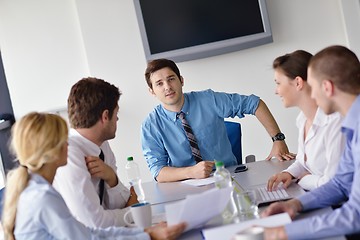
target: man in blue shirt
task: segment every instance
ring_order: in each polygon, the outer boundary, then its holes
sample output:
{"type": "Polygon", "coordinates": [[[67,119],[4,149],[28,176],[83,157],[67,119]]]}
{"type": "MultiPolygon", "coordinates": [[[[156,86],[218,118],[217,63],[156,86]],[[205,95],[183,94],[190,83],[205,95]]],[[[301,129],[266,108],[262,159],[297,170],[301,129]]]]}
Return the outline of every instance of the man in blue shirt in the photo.
{"type": "Polygon", "coordinates": [[[150,93],[158,98],[161,103],[148,116],[142,124],[142,149],[153,177],[160,182],[176,181],[191,178],[207,178],[213,169],[214,159],[222,161],[228,166],[237,164],[236,158],[232,152],[230,143],[228,139],[224,122],[224,118],[237,116],[241,118],[246,114],[254,114],[265,128],[274,141],[271,152],[267,159],[274,156],[281,160],[288,160],[295,157],[290,153],[284,141],[284,137],[272,115],[264,102],[255,95],[248,96],[215,92],[211,90],[183,93],[182,89],[184,81],[177,66],[173,61],[166,59],[158,59],[149,62],[145,74],[150,93]],[[195,162],[187,136],[182,126],[181,120],[177,117],[180,112],[184,113],[186,119],[193,131],[203,161],[195,162]]]}
{"type": "Polygon", "coordinates": [[[271,204],[264,212],[263,217],[282,212],[288,212],[292,219],[298,212],[321,208],[343,203],[341,207],[331,212],[302,220],[295,221],[283,227],[266,229],[265,234],[265,239],[308,239],[323,238],[331,236],[360,233],[360,113],[360,64],[358,59],[355,54],[345,47],[339,46],[331,46],[317,53],[311,60],[308,69],[308,82],[312,89],[312,98],[314,98],[319,106],[327,115],[337,111],[345,117],[343,121],[341,131],[345,135],[346,141],[345,148],[341,158],[337,172],[333,178],[326,184],[298,198],[284,202],[271,204]]]}

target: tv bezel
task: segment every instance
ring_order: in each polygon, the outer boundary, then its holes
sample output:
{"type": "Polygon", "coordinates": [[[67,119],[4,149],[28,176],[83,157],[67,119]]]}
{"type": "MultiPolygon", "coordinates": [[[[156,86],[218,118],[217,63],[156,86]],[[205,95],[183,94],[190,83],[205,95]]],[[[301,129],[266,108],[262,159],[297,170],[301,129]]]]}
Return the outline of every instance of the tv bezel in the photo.
{"type": "Polygon", "coordinates": [[[143,46],[146,60],[150,61],[155,59],[164,58],[170,59],[176,62],[181,62],[205,58],[228,53],[250,48],[273,42],[271,27],[266,4],[266,0],[258,0],[264,29],[264,32],[235,38],[198,45],[159,53],[151,54],[150,48],[146,32],[144,21],[140,4],[140,0],[133,0],[143,46]]]}

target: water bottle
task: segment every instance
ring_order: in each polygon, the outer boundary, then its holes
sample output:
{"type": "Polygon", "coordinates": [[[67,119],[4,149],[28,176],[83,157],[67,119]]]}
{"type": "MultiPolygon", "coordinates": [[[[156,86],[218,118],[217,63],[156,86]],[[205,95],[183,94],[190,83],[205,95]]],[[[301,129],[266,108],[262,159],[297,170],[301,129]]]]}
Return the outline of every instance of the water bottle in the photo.
{"type": "MultiPolygon", "coordinates": [[[[230,172],[225,168],[223,162],[221,161],[215,161],[216,170],[214,173],[215,182],[215,186],[220,189],[223,188],[232,187],[232,180],[230,172]]],[[[233,191],[231,191],[229,203],[227,205],[222,214],[223,219],[226,220],[230,220],[237,216],[237,209],[233,196],[233,191]]]]}
{"type": "Polygon", "coordinates": [[[128,157],[127,159],[127,163],[125,167],[127,176],[128,179],[130,184],[134,189],[137,195],[137,200],[140,202],[145,202],[145,196],[144,191],[142,187],[140,173],[138,165],[134,162],[133,157],[128,157]]]}

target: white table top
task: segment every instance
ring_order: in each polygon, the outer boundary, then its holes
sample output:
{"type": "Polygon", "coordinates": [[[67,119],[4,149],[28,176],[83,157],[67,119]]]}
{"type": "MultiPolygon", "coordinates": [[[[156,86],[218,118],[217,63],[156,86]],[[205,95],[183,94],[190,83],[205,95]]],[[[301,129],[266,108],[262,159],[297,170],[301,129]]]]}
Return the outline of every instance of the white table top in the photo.
{"type": "MultiPolygon", "coordinates": [[[[188,185],[180,182],[166,183],[158,183],[154,181],[145,183],[144,182],[143,187],[145,192],[146,200],[152,204],[153,213],[157,214],[165,211],[164,206],[168,203],[184,199],[189,194],[200,193],[214,187],[214,184],[198,187],[188,185]]],[[[231,173],[232,175],[236,175],[237,181],[245,188],[266,183],[269,177],[276,173],[280,172],[288,167],[294,161],[287,161],[281,162],[275,159],[268,161],[259,161],[248,163],[248,170],[240,173],[234,173],[235,166],[227,168],[231,173]]],[[[181,235],[178,239],[195,240],[203,239],[201,229],[193,229],[181,235]]],[[[223,224],[221,216],[218,216],[208,222],[203,228],[209,228],[223,224]]],[[[320,214],[327,211],[332,211],[331,207],[304,214],[301,214],[299,218],[302,218],[317,214],[320,214]]],[[[343,237],[336,237],[334,238],[326,238],[329,239],[346,239],[343,237]]]]}

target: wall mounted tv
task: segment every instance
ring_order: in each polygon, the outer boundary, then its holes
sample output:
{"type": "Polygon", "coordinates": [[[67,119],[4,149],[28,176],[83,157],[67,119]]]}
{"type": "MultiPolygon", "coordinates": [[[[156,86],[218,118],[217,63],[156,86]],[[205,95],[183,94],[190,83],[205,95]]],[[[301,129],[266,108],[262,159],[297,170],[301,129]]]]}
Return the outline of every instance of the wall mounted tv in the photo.
{"type": "Polygon", "coordinates": [[[135,9],[145,53],[147,61],[159,58],[167,58],[178,62],[191,60],[208,57],[231,52],[253,47],[272,42],[272,35],[265,0],[134,0],[135,9]]]}

